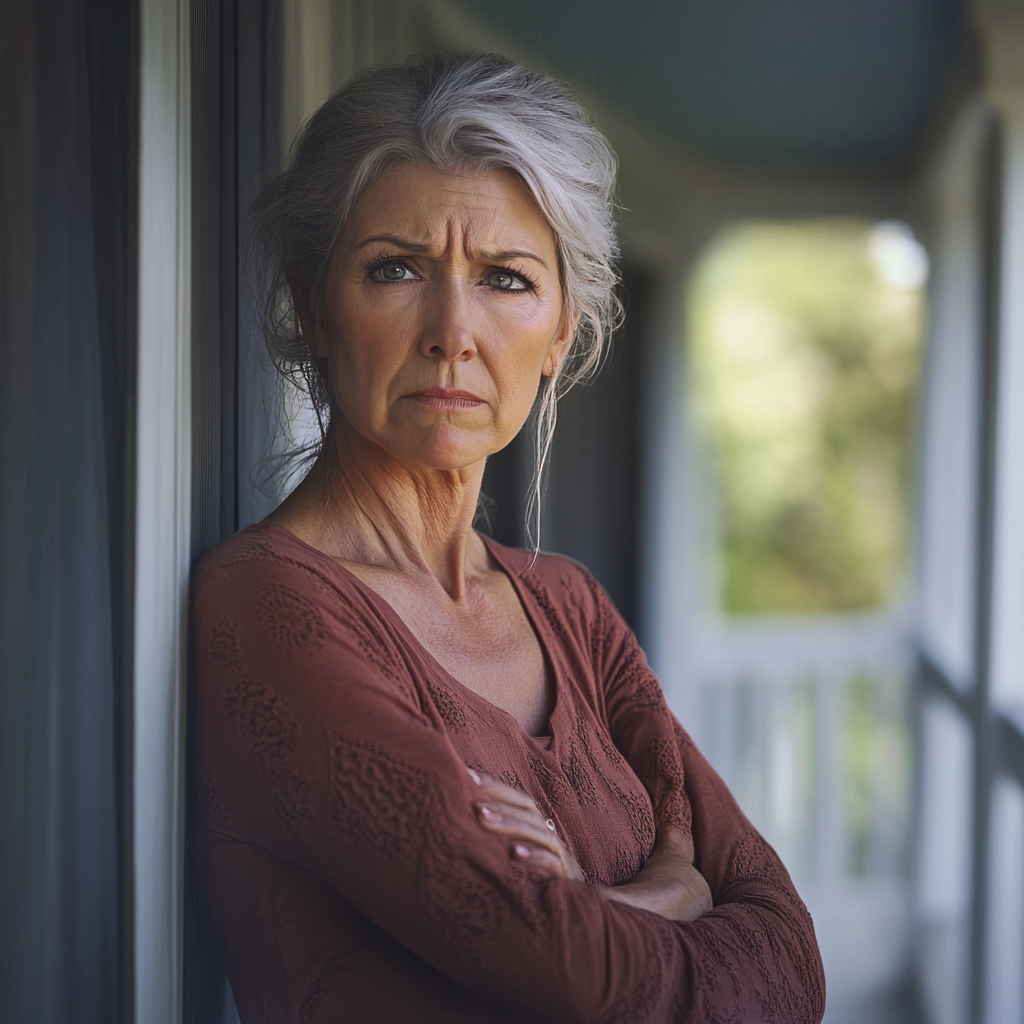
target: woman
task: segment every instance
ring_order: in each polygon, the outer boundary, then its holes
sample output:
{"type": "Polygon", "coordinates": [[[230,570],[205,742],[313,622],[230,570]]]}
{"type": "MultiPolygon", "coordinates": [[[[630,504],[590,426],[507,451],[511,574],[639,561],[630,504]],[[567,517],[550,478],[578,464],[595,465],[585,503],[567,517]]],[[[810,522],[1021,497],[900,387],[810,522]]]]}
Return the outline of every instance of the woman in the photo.
{"type": "Polygon", "coordinates": [[[486,458],[509,443],[539,405],[539,460],[544,460],[559,391],[595,368],[614,313],[613,156],[576,101],[559,84],[492,56],[423,58],[366,72],[326,102],[305,128],[290,165],[259,204],[275,275],[267,306],[272,344],[287,372],[300,372],[322,421],[323,444],[307,477],[268,519],[224,542],[206,556],[197,574],[194,617],[198,680],[198,761],[210,899],[226,942],[232,985],[244,1022],[353,1021],[820,1021],[824,980],[811,923],[784,870],[672,716],[631,632],[588,572],[566,559],[506,549],[472,530],[486,458]]]}

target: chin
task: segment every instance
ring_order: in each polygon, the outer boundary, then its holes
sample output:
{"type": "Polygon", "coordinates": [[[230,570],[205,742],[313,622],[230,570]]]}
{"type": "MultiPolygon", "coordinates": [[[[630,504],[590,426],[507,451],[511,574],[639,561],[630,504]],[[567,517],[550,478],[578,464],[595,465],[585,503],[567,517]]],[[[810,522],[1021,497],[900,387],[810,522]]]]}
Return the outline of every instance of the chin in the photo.
{"type": "Polygon", "coordinates": [[[392,451],[408,461],[432,470],[443,472],[455,472],[465,470],[484,460],[502,445],[491,446],[478,437],[467,437],[465,432],[445,427],[427,430],[411,444],[392,447],[392,451]]]}
{"type": "Polygon", "coordinates": [[[467,453],[457,450],[443,448],[439,450],[421,451],[410,457],[410,461],[426,469],[441,472],[459,472],[467,470],[486,459],[488,453],[467,453]]]}

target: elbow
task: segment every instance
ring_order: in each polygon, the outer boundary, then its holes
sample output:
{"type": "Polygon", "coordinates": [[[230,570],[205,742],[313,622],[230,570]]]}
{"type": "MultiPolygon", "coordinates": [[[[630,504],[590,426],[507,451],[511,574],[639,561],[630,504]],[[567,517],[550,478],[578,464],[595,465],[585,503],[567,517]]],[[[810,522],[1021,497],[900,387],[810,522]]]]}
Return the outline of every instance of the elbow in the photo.
{"type": "Polygon", "coordinates": [[[826,999],[826,983],[823,965],[811,922],[808,915],[807,922],[808,928],[804,935],[799,937],[798,950],[793,950],[797,955],[793,957],[794,989],[794,1004],[792,1014],[785,1017],[785,1021],[798,1021],[802,1024],[820,1024],[824,1015],[826,999]]]}
{"type": "Polygon", "coordinates": [[[786,944],[789,948],[788,956],[779,960],[779,967],[787,973],[792,980],[792,1007],[777,1019],[788,1024],[820,1024],[824,1016],[826,997],[826,984],[823,964],[810,917],[804,911],[799,921],[794,922],[786,944]],[[788,970],[784,965],[787,958],[789,962],[788,970]]]}
{"type": "Polygon", "coordinates": [[[808,1018],[809,1024],[820,1024],[825,1012],[826,994],[826,987],[824,971],[820,955],[815,948],[816,955],[813,966],[813,970],[809,972],[810,976],[806,980],[805,990],[806,994],[806,1001],[810,1010],[808,1018]]]}
{"type": "MultiPolygon", "coordinates": [[[[703,922],[713,935],[724,922],[729,921],[726,931],[737,945],[745,946],[748,954],[733,963],[735,973],[741,975],[745,966],[756,995],[748,988],[741,999],[752,999],[762,1008],[758,1018],[776,1024],[820,1024],[824,1015],[826,999],[826,979],[812,921],[805,908],[794,899],[778,900],[771,894],[720,907],[696,923],[699,932],[703,922]],[[737,924],[743,937],[743,942],[735,942],[737,924]],[[750,941],[755,933],[765,940],[760,943],[750,941]],[[770,1006],[772,1011],[766,1016],[763,1011],[770,1006]]],[[[726,984],[718,996],[728,1002],[725,991],[735,992],[739,997],[739,991],[726,984]]],[[[711,936],[703,933],[699,938],[706,947],[711,936]]],[[[719,971],[718,980],[725,981],[724,975],[719,971]]]]}

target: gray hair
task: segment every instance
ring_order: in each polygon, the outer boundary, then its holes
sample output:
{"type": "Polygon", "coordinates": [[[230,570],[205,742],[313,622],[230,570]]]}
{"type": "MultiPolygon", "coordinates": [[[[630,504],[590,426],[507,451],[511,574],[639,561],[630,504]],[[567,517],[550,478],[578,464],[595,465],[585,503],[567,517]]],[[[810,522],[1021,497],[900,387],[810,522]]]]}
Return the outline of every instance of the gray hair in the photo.
{"type": "Polygon", "coordinates": [[[366,68],[325,101],[298,132],[288,167],[267,186],[253,209],[264,260],[263,329],[275,367],[310,398],[320,425],[320,440],[303,453],[312,458],[322,449],[332,403],[325,360],[314,358],[302,333],[293,296],[298,296],[318,321],[322,314],[326,276],[335,243],[351,210],[365,189],[398,164],[424,163],[447,171],[505,169],[521,178],[554,231],[565,314],[578,323],[569,353],[554,375],[544,381],[534,412],[535,468],[528,509],[528,533],[539,546],[542,483],[556,422],[557,400],[574,385],[590,378],[600,366],[610,334],[622,316],[616,293],[618,248],[612,209],[617,159],[575,95],[564,84],[493,54],[417,55],[403,62],[366,68]]]}

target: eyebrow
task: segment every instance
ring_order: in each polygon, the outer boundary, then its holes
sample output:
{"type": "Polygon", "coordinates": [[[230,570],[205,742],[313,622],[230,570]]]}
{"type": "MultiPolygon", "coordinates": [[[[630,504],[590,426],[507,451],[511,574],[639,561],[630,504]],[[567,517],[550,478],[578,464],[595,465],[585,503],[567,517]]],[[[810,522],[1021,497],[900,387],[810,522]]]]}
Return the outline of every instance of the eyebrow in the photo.
{"type": "Polygon", "coordinates": [[[428,243],[415,242],[392,235],[386,234],[381,234],[368,237],[359,243],[356,247],[356,252],[374,243],[388,243],[409,252],[426,253],[433,247],[428,243]]]}
{"type": "Polygon", "coordinates": [[[548,269],[547,264],[539,255],[527,250],[504,250],[495,252],[484,252],[480,254],[482,258],[494,263],[503,263],[513,259],[527,259],[536,262],[546,269],[548,269]]]}
{"type": "MultiPolygon", "coordinates": [[[[366,238],[356,246],[356,252],[376,243],[387,243],[407,252],[427,254],[433,249],[432,244],[413,241],[389,234],[380,234],[366,238]]],[[[478,257],[493,263],[503,263],[513,259],[526,259],[537,263],[549,270],[546,261],[530,250],[501,250],[490,252],[480,252],[478,257]]]]}

